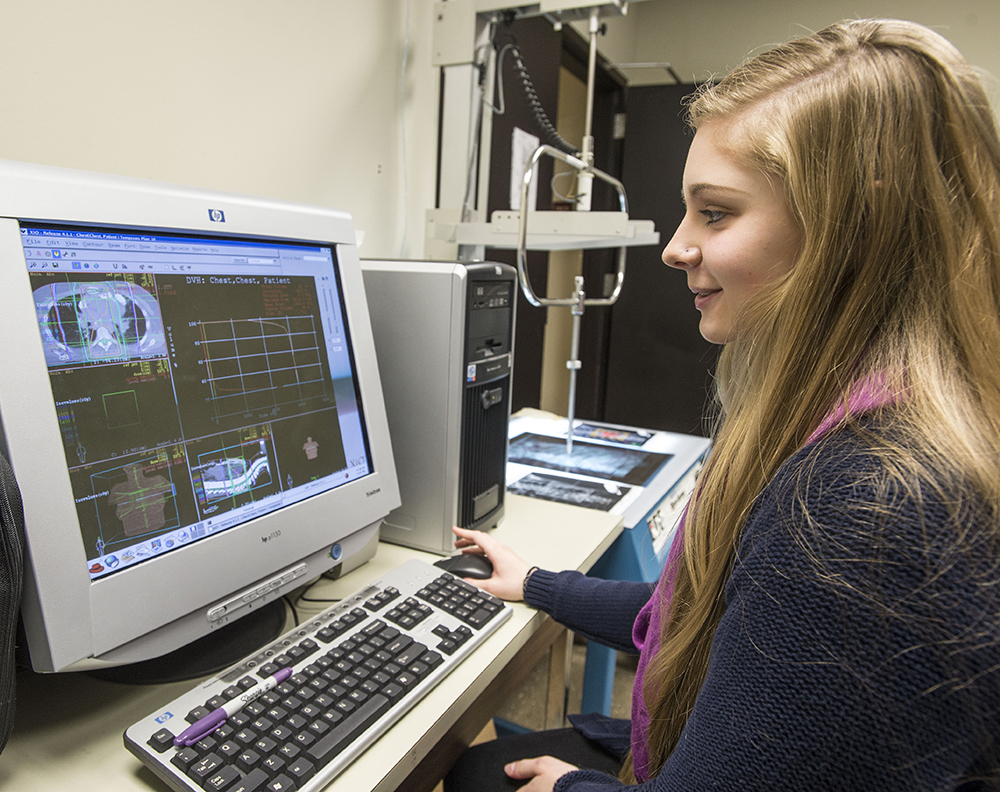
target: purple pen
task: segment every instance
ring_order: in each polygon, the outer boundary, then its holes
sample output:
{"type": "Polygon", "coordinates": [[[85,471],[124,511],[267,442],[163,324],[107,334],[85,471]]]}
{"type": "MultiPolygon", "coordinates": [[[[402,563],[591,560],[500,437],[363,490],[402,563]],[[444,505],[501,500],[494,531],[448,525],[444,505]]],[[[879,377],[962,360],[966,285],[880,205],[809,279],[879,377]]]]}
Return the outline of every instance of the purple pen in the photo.
{"type": "Polygon", "coordinates": [[[180,733],[174,740],[174,747],[189,746],[197,742],[220,727],[227,719],[241,710],[255,700],[288,679],[292,674],[292,668],[284,668],[263,680],[262,684],[241,694],[197,721],[180,733]]]}

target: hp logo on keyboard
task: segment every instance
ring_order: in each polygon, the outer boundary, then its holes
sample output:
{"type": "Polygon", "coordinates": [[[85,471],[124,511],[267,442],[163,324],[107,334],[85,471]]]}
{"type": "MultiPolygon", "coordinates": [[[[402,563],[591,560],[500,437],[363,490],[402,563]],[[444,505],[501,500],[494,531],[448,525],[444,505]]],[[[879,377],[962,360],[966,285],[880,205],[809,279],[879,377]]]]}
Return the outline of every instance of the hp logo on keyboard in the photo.
{"type": "Polygon", "coordinates": [[[155,722],[162,725],[170,720],[174,717],[171,712],[167,711],[160,715],[155,718],[155,722]]]}
{"type": "Polygon", "coordinates": [[[208,212],[210,221],[215,222],[225,222],[225,216],[223,211],[218,209],[209,209],[208,212]]]}

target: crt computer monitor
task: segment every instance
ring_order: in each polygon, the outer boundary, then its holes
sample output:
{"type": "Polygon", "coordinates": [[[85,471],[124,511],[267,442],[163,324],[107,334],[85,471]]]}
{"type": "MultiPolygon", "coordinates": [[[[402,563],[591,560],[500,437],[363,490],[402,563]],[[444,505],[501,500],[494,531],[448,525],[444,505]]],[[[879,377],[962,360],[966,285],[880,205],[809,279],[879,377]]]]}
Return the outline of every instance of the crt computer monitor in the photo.
{"type": "Polygon", "coordinates": [[[160,657],[226,627],[239,630],[239,619],[372,546],[380,521],[399,500],[353,225],[348,214],[152,182],[0,161],[0,409],[4,444],[23,496],[27,546],[23,621],[31,666],[43,672],[105,668],[160,657]]]}

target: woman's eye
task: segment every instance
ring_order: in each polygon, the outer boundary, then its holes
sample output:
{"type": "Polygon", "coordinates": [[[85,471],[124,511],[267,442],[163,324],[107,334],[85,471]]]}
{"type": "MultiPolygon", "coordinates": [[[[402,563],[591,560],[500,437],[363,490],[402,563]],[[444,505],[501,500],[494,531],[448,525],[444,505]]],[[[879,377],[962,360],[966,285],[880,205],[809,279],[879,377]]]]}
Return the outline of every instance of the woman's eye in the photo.
{"type": "Polygon", "coordinates": [[[711,225],[720,221],[726,217],[727,213],[722,211],[710,209],[706,209],[699,212],[707,219],[707,225],[711,225]]]}

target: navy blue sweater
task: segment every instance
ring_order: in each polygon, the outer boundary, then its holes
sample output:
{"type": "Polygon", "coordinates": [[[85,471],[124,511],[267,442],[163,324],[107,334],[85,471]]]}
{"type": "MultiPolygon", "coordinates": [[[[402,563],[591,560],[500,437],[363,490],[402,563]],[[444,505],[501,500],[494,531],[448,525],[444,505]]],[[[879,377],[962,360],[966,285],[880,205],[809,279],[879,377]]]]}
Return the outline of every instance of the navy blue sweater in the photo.
{"type": "MultiPolygon", "coordinates": [[[[758,498],[742,532],[732,572],[724,590],[726,608],[713,641],[707,677],[680,740],[658,776],[635,789],[651,790],[906,790],[994,789],[1000,787],[1000,558],[997,548],[998,523],[981,504],[964,504],[956,521],[952,516],[956,500],[928,481],[914,494],[891,484],[858,433],[841,429],[790,458],[758,498]]],[[[571,572],[554,574],[540,569],[529,579],[524,598],[575,631],[621,650],[631,650],[631,624],[651,593],[649,585],[596,580],[571,572]]],[[[564,775],[555,792],[593,792],[619,786],[616,780],[591,770],[564,775]]]]}

